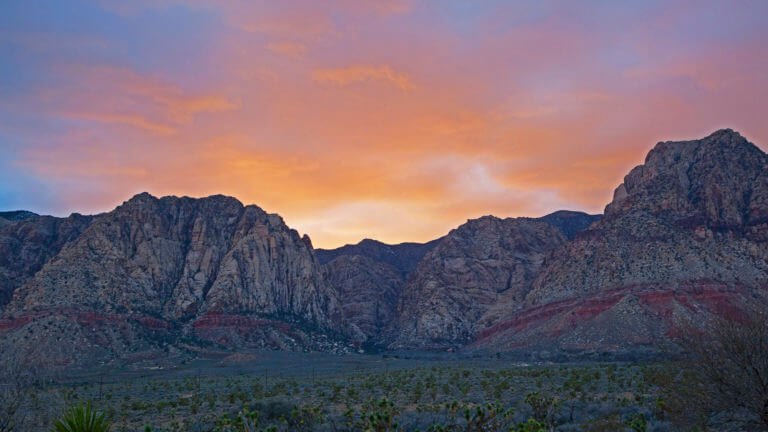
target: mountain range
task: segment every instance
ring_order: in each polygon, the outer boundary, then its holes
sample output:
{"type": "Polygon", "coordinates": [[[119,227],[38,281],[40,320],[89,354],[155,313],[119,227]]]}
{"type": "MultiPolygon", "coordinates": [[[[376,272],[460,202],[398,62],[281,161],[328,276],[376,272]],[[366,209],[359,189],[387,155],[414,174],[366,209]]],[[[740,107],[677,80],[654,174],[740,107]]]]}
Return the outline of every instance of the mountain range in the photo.
{"type": "Polygon", "coordinates": [[[642,164],[629,172],[601,216],[563,210],[540,218],[498,218],[490,215],[471,220],[432,242],[391,245],[368,239],[333,250],[314,249],[309,238],[288,227],[280,216],[222,195],[204,198],[135,196],[110,212],[91,216],[74,214],[64,219],[21,211],[0,213],[0,354],[5,356],[33,350],[40,361],[53,366],[84,366],[107,362],[133,362],[181,359],[206,351],[260,348],[335,351],[366,349],[528,353],[542,357],[581,355],[637,355],[654,352],[673,335],[680,320],[704,322],[713,315],[738,315],[751,306],[766,304],[768,289],[768,156],[736,132],[724,128],[700,140],[657,143],[642,164]]]}

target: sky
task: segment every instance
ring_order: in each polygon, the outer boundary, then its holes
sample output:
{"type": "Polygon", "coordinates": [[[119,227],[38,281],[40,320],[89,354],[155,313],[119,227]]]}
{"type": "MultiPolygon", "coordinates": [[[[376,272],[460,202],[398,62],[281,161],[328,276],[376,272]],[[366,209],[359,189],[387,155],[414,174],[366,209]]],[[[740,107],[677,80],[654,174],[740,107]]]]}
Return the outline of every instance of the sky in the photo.
{"type": "Polygon", "coordinates": [[[334,247],[372,237],[390,243],[431,240],[470,219],[490,214],[501,217],[540,216],[560,208],[600,213],[625,175],[658,141],[701,138],[720,128],[731,127],[765,150],[768,145],[768,25],[768,1],[648,1],[282,0],[278,1],[178,0],[7,0],[0,2],[0,210],[21,209],[60,216],[108,211],[138,193],[197,197],[223,193],[281,215],[291,227],[311,236],[315,247],[334,247]]]}

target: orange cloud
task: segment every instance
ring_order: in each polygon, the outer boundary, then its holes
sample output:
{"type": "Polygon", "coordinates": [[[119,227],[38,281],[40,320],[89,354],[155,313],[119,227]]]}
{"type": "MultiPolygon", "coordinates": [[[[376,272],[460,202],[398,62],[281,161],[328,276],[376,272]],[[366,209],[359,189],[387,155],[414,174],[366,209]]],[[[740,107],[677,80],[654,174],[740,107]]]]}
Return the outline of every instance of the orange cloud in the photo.
{"type": "Polygon", "coordinates": [[[306,53],[307,49],[306,45],[298,43],[288,42],[273,42],[268,44],[268,49],[273,52],[284,55],[295,57],[300,56],[306,53]]]}
{"type": "MultiPolygon", "coordinates": [[[[206,23],[206,40],[183,67],[162,60],[163,40],[140,54],[151,56],[142,72],[127,66],[106,66],[102,44],[58,43],[56,38],[44,38],[29,51],[38,52],[48,44],[61,52],[48,62],[35,57],[36,90],[0,98],[0,110],[14,115],[0,116],[0,131],[20,144],[15,165],[62,197],[66,211],[104,211],[136,192],[198,196],[225,193],[283,215],[288,223],[311,236],[316,247],[331,247],[370,236],[388,242],[430,240],[470,218],[488,214],[500,216],[537,216],[561,208],[601,211],[625,173],[659,140],[701,137],[719,127],[735,127],[759,145],[768,138],[764,114],[768,97],[762,72],[767,64],[763,40],[706,46],[706,50],[666,49],[678,42],[668,30],[663,41],[645,50],[625,40],[648,37],[645,21],[628,27],[609,20],[590,21],[599,31],[578,21],[593,18],[592,11],[540,12],[527,16],[521,8],[479,8],[471,17],[455,17],[427,3],[336,0],[324,2],[286,1],[189,0],[180,8],[206,23]],[[10,124],[17,114],[41,131],[10,124]],[[85,66],[61,67],[78,59],[85,66]]],[[[179,0],[136,0],[126,10],[109,0],[130,17],[174,10],[179,0]]],[[[655,31],[671,28],[688,14],[677,14],[655,31]]],[[[114,53],[125,51],[127,46],[112,41],[114,53]]],[[[135,65],[144,58],[129,58],[122,63],[135,65]]]]}
{"type": "Polygon", "coordinates": [[[330,83],[342,86],[355,82],[378,81],[385,81],[403,90],[409,90],[415,88],[409,77],[405,74],[397,72],[387,65],[378,66],[358,65],[354,65],[345,68],[329,69],[317,69],[312,72],[312,79],[317,82],[322,83],[330,83]]]}
{"type": "Polygon", "coordinates": [[[189,94],[178,87],[153,77],[141,75],[129,69],[103,66],[65,66],[61,69],[72,77],[76,77],[77,81],[59,88],[42,92],[40,98],[59,115],[66,118],[123,125],[139,128],[149,132],[165,135],[176,133],[179,127],[189,123],[197,115],[203,113],[216,113],[235,109],[237,105],[224,96],[189,94]]]}
{"type": "Polygon", "coordinates": [[[139,115],[119,114],[104,114],[93,112],[63,112],[62,116],[72,119],[77,119],[97,122],[121,124],[139,128],[151,132],[163,135],[169,135],[176,132],[175,128],[167,124],[155,123],[139,115]]]}
{"type": "Polygon", "coordinates": [[[308,41],[314,41],[321,38],[337,34],[336,26],[329,16],[320,12],[300,10],[287,10],[265,16],[264,11],[258,8],[243,7],[240,13],[230,15],[230,19],[236,26],[245,31],[249,32],[264,33],[275,37],[308,41]]]}

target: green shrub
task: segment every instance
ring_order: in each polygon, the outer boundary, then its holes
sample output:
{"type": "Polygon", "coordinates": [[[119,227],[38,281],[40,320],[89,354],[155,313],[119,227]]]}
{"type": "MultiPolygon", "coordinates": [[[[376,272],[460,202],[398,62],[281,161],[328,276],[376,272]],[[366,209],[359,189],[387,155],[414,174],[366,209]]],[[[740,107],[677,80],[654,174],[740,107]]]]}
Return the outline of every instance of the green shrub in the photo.
{"type": "Polygon", "coordinates": [[[547,432],[548,430],[546,424],[538,421],[530,417],[527,422],[523,423],[518,423],[513,430],[511,429],[512,432],[547,432]]]}
{"type": "Polygon", "coordinates": [[[111,419],[107,417],[105,413],[97,414],[96,410],[92,406],[89,401],[85,406],[81,403],[72,407],[65,409],[60,419],[54,421],[52,432],[109,432],[111,425],[111,419]]]}
{"type": "Polygon", "coordinates": [[[645,418],[642,414],[636,413],[631,415],[629,419],[625,423],[631,428],[633,432],[647,432],[647,423],[645,418]]]}

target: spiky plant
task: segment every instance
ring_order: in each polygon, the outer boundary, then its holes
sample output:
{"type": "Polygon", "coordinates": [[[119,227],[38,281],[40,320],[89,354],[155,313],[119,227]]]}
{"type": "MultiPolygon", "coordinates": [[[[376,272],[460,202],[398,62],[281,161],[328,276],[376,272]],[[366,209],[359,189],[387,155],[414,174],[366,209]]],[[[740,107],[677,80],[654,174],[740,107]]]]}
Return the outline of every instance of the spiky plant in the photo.
{"type": "Polygon", "coordinates": [[[85,406],[81,403],[64,410],[60,419],[54,421],[52,432],[109,432],[112,423],[105,413],[98,414],[89,401],[85,406]]]}

